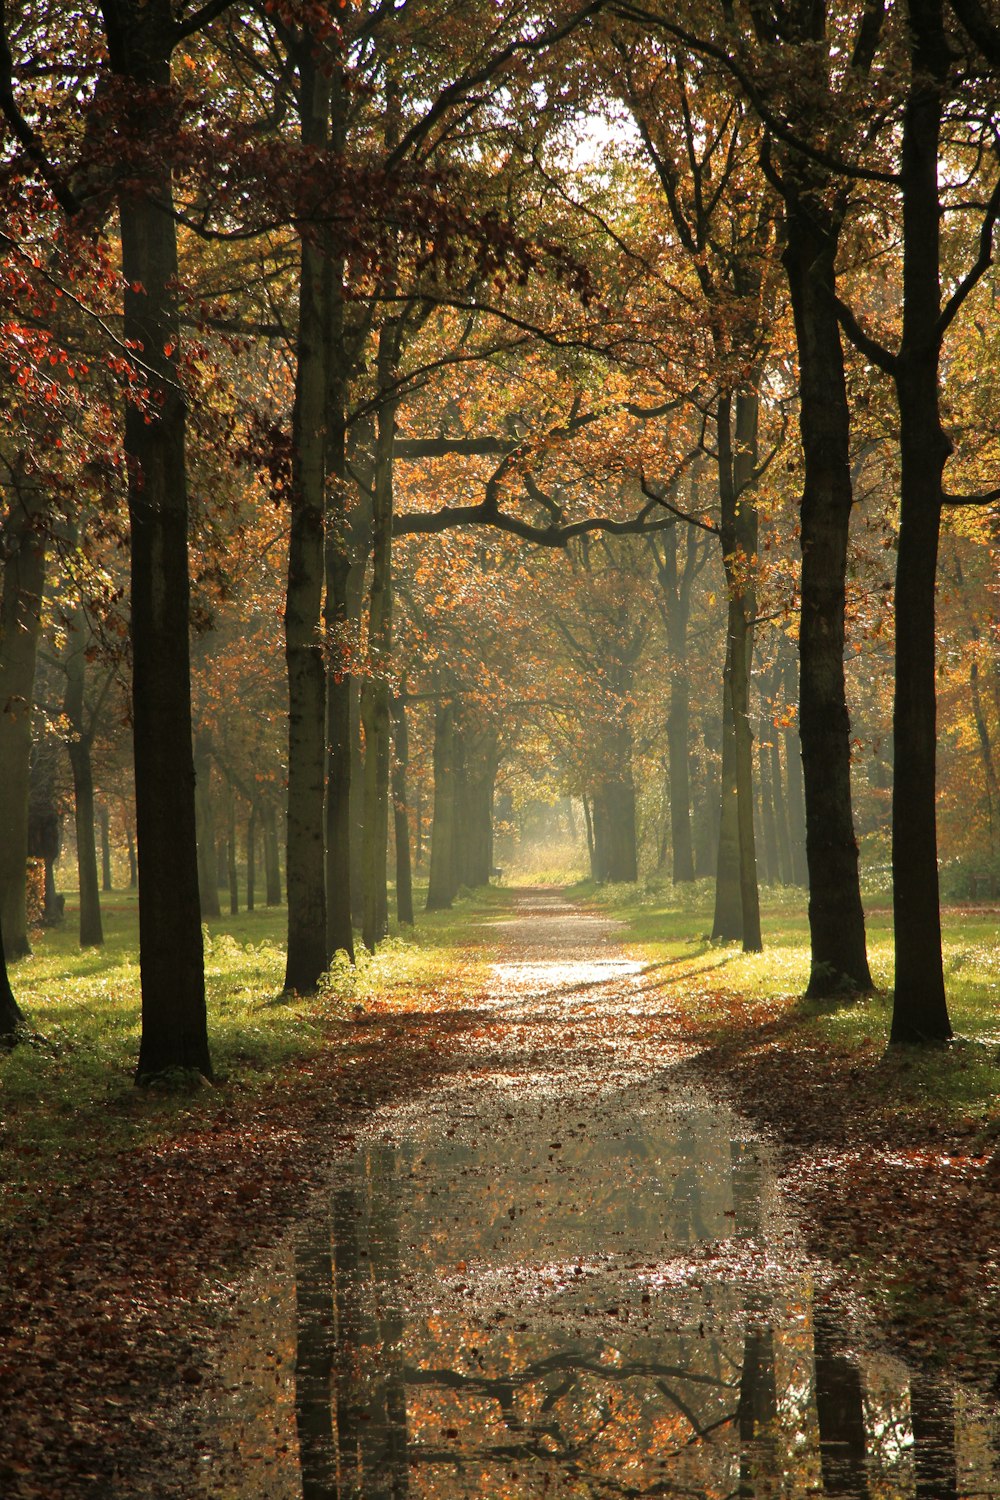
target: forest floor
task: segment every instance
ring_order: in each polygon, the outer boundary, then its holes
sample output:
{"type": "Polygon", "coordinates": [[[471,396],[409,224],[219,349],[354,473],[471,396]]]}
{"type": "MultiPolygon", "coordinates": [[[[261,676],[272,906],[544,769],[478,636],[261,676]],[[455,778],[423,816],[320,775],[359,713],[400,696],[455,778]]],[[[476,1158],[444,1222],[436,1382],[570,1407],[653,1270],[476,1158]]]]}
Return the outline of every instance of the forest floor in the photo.
{"type": "Polygon", "coordinates": [[[943,910],[945,965],[955,1040],[946,1047],[886,1049],[891,1015],[889,909],[869,906],[869,950],[878,991],[837,1005],[802,1001],[809,963],[804,922],[787,901],[772,904],[766,918],[764,955],[748,956],[692,935],[691,911],[678,912],[653,891],[642,900],[626,889],[587,896],[620,913],[645,957],[644,974],[652,985],[669,989],[676,1000],[670,1034],[688,1039],[696,1071],[781,1149],[783,1191],[797,1212],[809,1249],[835,1267],[840,1294],[862,1293],[889,1340],[906,1358],[948,1371],[996,1398],[1000,1395],[1000,1026],[997,1010],[1000,945],[996,908],[955,906],[943,910]]]}
{"type": "MultiPolygon", "coordinates": [[[[885,998],[831,1013],[795,1002],[795,963],[777,942],[763,970],[694,938],[691,911],[664,916],[654,903],[621,911],[634,962],[615,994],[576,984],[574,1006],[550,1005],[534,1026],[504,1011],[494,968],[508,897],[492,893],[424,948],[390,950],[384,964],[314,1004],[274,1005],[275,959],[265,943],[217,937],[209,952],[236,1018],[216,1049],[226,1068],[217,1084],[177,1098],[133,1090],[123,1070],[135,1019],[120,1024],[114,1074],[87,1027],[94,1000],[86,985],[135,986],[99,960],[64,986],[59,1024],[40,1000],[33,1014],[44,1040],[2,1063],[0,1159],[0,1491],[7,1500],[69,1500],[170,1494],[163,1465],[177,1460],[176,1433],[164,1416],[211,1387],[219,1330],[228,1321],[233,1287],[275,1244],[325,1180],[332,1156],[349,1151],[370,1112],[416,1097],[475,1066],[567,1065],[608,1076],[624,1064],[647,1074],[668,1060],[678,1079],[707,1081],[780,1148],[781,1184],[799,1214],[807,1247],[832,1265],[838,1293],[866,1300],[903,1354],[997,1393],[1000,1173],[995,1172],[996,1044],[983,1021],[978,1035],[932,1057],[884,1058],[885,998]]],[[[992,963],[988,926],[973,912],[957,940],[971,994],[984,988],[976,967],[992,963]]],[[[61,959],[40,960],[30,983],[50,990],[61,959]]],[[[238,1485],[205,1493],[243,1494],[238,1485]]]]}

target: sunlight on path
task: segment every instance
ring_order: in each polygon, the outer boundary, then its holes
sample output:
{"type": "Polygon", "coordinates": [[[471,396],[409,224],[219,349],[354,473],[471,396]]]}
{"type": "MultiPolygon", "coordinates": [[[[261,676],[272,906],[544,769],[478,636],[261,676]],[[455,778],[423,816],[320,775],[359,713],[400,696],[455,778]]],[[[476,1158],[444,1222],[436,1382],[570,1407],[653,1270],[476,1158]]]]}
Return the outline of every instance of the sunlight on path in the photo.
{"type": "Polygon", "coordinates": [[[843,1327],[781,1213],[765,1144],[750,1138],[731,1111],[691,1084],[680,1047],[670,1047],[642,1007],[637,964],[619,950],[615,923],[572,910],[560,897],[532,894],[491,928],[503,946],[487,995],[474,1001],[483,1017],[443,1084],[405,1106],[379,1113],[333,1173],[330,1189],[250,1287],[236,1288],[235,1334],[220,1343],[218,1387],[193,1413],[203,1494],[234,1500],[374,1500],[416,1497],[775,1496],[998,1496],[992,1429],[970,1403],[882,1355],[849,1351],[843,1327]]]}

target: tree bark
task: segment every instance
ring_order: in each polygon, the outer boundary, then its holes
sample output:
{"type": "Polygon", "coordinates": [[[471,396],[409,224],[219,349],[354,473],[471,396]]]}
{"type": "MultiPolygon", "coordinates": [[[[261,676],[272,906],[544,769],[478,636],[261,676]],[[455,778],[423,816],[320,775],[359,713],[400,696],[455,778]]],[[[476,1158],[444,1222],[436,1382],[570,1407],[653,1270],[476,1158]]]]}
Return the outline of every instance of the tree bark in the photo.
{"type": "Polygon", "coordinates": [[[216,854],[215,809],[212,788],[212,758],[207,737],[200,733],[195,737],[194,754],[198,878],[201,918],[215,918],[220,916],[216,854]]]}
{"type": "Polygon", "coordinates": [[[99,819],[101,843],[102,892],[109,894],[113,892],[113,883],[110,832],[110,815],[108,806],[106,802],[101,802],[99,809],[99,819]]]}
{"type": "MultiPolygon", "coordinates": [[[[344,295],[345,264],[342,257],[328,252],[326,409],[327,467],[324,622],[331,655],[327,665],[326,772],[326,910],[325,946],[328,965],[338,951],[354,962],[352,873],[360,848],[352,822],[352,799],[355,795],[352,704],[355,686],[350,664],[351,594],[352,567],[350,525],[348,517],[347,410],[350,363],[345,332],[344,295]]],[[[330,137],[332,149],[342,154],[346,147],[346,120],[344,90],[339,62],[334,61],[330,73],[330,137]]]]}
{"type": "Polygon", "coordinates": [[[821,997],[871,989],[851,797],[850,732],[844,669],[847,554],[853,495],[850,465],[850,425],[841,337],[834,302],[839,221],[818,192],[796,191],[789,176],[786,194],[786,248],[783,256],[791,294],[799,358],[800,424],[804,463],[800,541],[802,556],[800,637],[799,726],[805,799],[811,957],[807,996],[821,997]]]}
{"type": "MultiPolygon", "coordinates": [[[[299,306],[294,407],[291,508],[285,623],[285,646],[289,691],[286,871],[288,934],[284,990],[311,994],[328,965],[325,832],[327,716],[326,670],[321,633],[324,580],[324,518],[326,499],[327,348],[328,269],[318,246],[305,236],[300,249],[299,306]]],[[[308,31],[298,52],[300,128],[304,147],[323,148],[328,138],[329,85],[313,52],[312,38],[308,31]]]]}
{"type": "Polygon", "coordinates": [[[740,863],[735,731],[728,683],[724,676],[723,693],[721,774],[714,917],[711,937],[713,942],[724,943],[741,940],[743,931],[740,880],[740,863]]]}
{"type": "Polygon", "coordinates": [[[385,322],[379,337],[378,364],[379,402],[378,407],[372,525],[373,569],[369,613],[369,669],[362,687],[362,717],[365,729],[364,878],[363,940],[371,953],[387,933],[386,863],[387,859],[390,744],[390,686],[388,678],[392,645],[392,561],[393,463],[397,401],[391,394],[396,384],[400,331],[397,319],[385,322]]]}
{"type": "Polygon", "coordinates": [[[239,903],[237,857],[237,837],[236,802],[234,790],[230,785],[228,792],[228,826],[227,849],[227,878],[229,894],[230,915],[237,915],[239,911],[239,903]]]}
{"type": "Polygon", "coordinates": [[[30,954],[26,901],[26,865],[28,854],[28,811],[31,750],[31,720],[47,546],[42,493],[20,463],[16,464],[4,541],[6,557],[0,603],[0,765],[4,769],[0,781],[0,917],[8,962],[30,954]]]}
{"type": "Polygon", "coordinates": [[[895,600],[894,776],[892,797],[895,984],[891,1043],[940,1042],[953,1036],[945,996],[941,941],[935,799],[936,783],[935,592],[944,466],[952,447],[941,423],[938,386],[940,349],[940,210],[938,168],[943,92],[949,58],[940,0],[909,0],[912,75],[904,113],[901,172],[903,211],[903,327],[894,370],[900,421],[901,486],[895,600]]]}
{"type": "Polygon", "coordinates": [[[435,708],[433,758],[434,782],[434,801],[429,878],[426,911],[451,909],[458,887],[455,865],[456,780],[455,771],[455,704],[449,697],[437,700],[435,708]]]}
{"type": "MultiPolygon", "coordinates": [[[[146,163],[140,191],[131,179],[118,197],[125,285],[123,334],[127,347],[141,351],[143,374],[152,394],[145,404],[127,403],[125,431],[131,546],[132,699],[138,857],[142,1034],[137,1069],[138,1082],[174,1067],[210,1074],[198,885],[189,654],[188,506],[185,458],[185,400],[179,374],[178,263],[170,168],[159,160],[146,163]]],[[[149,0],[104,10],[111,66],[132,92],[135,138],[170,130],[168,92],[175,25],[169,0],[149,0]]]]}
{"type": "Polygon", "coordinates": [[[74,609],[71,624],[72,633],[65,662],[66,680],[64,711],[71,733],[67,745],[74,785],[74,805],[79,891],[79,940],[81,947],[103,945],[103,932],[96,849],[94,791],[90,736],[87,732],[84,715],[87,628],[84,608],[78,606],[74,609]]]}
{"type": "Polygon", "coordinates": [[[407,794],[407,773],[409,757],[409,743],[405,699],[401,696],[394,696],[392,704],[394,751],[392,770],[392,791],[394,815],[394,837],[396,856],[396,907],[397,921],[402,925],[412,926],[414,922],[409,822],[407,794]]]}
{"type": "Polygon", "coordinates": [[[0,1050],[8,1050],[15,1045],[26,1024],[25,1018],[14,996],[10,983],[3,945],[2,935],[0,935],[0,1050]]]}
{"type": "MultiPolygon", "coordinates": [[[[721,512],[720,537],[728,590],[727,643],[724,677],[725,695],[732,713],[731,744],[731,785],[735,786],[735,812],[738,858],[741,938],[744,952],[758,952],[762,948],[753,817],[753,739],[750,721],[750,681],[756,596],[753,575],[759,522],[750,492],[757,459],[759,400],[755,387],[735,393],[735,426],[733,422],[733,397],[725,396],[719,400],[717,411],[719,483],[721,512]]],[[[732,871],[724,869],[720,834],[719,879],[732,871]]],[[[724,780],[723,798],[729,791],[724,780]]],[[[717,926],[720,902],[717,896],[717,926]]]]}
{"type": "Polygon", "coordinates": [[[256,850],[257,828],[257,812],[255,806],[251,806],[246,823],[246,903],[247,911],[252,913],[255,909],[256,895],[256,850]]]}
{"type": "Polygon", "coordinates": [[[273,806],[266,806],[264,814],[265,903],[267,907],[280,906],[282,898],[281,875],[275,810],[273,806]]]}

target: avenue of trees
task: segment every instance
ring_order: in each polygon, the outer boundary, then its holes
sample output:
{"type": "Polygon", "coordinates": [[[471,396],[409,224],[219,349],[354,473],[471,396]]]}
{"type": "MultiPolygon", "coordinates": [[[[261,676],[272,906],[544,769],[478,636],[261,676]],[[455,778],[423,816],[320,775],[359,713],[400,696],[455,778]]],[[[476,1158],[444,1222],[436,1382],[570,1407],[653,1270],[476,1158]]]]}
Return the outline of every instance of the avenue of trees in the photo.
{"type": "MultiPolygon", "coordinates": [[[[426,868],[430,909],[494,873],[494,831],[534,794],[563,804],[583,826],[595,878],[631,882],[644,870],[715,881],[714,939],[761,948],[760,881],[800,886],[809,910],[812,997],[844,997],[871,989],[858,853],[891,870],[895,952],[894,1043],[950,1038],[941,950],[941,869],[956,896],[995,895],[1000,875],[1000,618],[995,233],[1000,204],[1000,16],[982,0],[683,0],[679,3],[257,0],[107,0],[95,9],[12,0],[0,14],[0,106],[5,126],[0,243],[3,541],[0,611],[0,923],[7,962],[28,953],[33,870],[46,870],[45,916],[59,915],[51,873],[63,810],[71,813],[79,872],[81,944],[98,946],[113,843],[139,889],[142,1034],[138,1079],[178,1067],[210,1074],[201,924],[220,904],[288,902],[287,990],[313,991],[337,954],[376,948],[388,930],[390,884],[401,923],[414,920],[413,867],[426,868]]],[[[24,1021],[4,974],[0,1035],[14,1042],[24,1021]]]]}

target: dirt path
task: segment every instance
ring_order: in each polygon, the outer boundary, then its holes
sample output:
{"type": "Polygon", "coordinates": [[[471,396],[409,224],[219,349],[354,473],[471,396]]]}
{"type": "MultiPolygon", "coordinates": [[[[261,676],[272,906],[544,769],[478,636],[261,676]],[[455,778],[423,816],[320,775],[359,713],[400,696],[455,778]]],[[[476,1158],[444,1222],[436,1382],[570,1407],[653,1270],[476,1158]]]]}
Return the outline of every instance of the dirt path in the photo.
{"type": "Polygon", "coordinates": [[[373,1500],[377,1497],[735,1495],[1000,1496],[992,1433],[984,1416],[881,1354],[847,1349],[845,1330],[781,1210],[766,1147],[694,1082],[682,1045],[671,1041],[670,995],[621,950],[615,925],[544,893],[524,896],[488,930],[501,949],[486,994],[469,998],[476,1022],[461,1033],[442,1082],[412,1102],[375,1113],[310,1211],[250,1284],[218,1289],[220,1306],[228,1303],[210,1390],[173,1418],[174,1441],[198,1471],[176,1493],[248,1500],[373,1500]]]}

